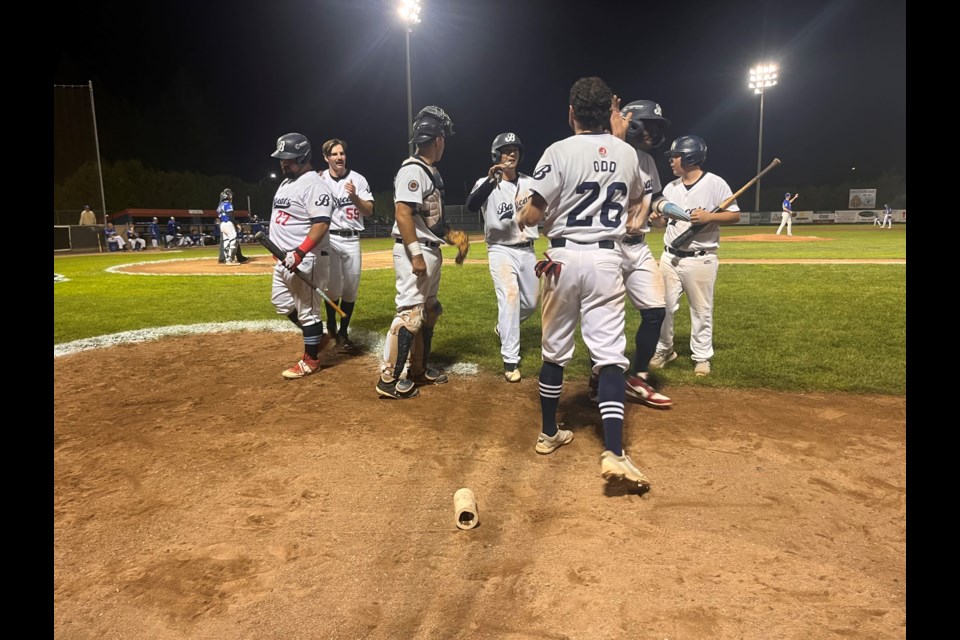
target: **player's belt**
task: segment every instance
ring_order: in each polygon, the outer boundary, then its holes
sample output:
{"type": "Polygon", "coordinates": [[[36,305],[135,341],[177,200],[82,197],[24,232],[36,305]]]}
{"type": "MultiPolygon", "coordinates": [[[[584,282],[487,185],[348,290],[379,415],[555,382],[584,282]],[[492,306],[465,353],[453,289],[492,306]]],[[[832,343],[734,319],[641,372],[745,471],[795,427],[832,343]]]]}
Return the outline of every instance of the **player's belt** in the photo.
{"type": "Polygon", "coordinates": [[[672,247],[665,245],[664,248],[666,252],[681,258],[696,257],[702,256],[707,254],[707,250],[691,251],[686,251],[673,249],[672,247]]]}
{"type": "Polygon", "coordinates": [[[355,237],[359,237],[360,232],[355,230],[330,230],[329,233],[333,235],[350,238],[355,237]]]}
{"type": "MultiPolygon", "coordinates": [[[[430,241],[428,240],[418,239],[419,244],[423,245],[430,248],[438,248],[442,245],[440,242],[430,241]]],[[[396,244],[404,244],[403,239],[401,238],[396,238],[395,241],[396,244]]]]}
{"type": "MultiPolygon", "coordinates": [[[[585,248],[615,249],[615,243],[611,240],[603,240],[596,243],[586,243],[569,240],[570,243],[578,245],[585,248]]],[[[568,239],[562,238],[550,239],[551,247],[556,248],[567,246],[568,239]]]]}
{"type": "Polygon", "coordinates": [[[528,248],[533,246],[534,242],[532,241],[523,242],[512,244],[507,244],[497,243],[501,246],[512,248],[528,248]]]}
{"type": "Polygon", "coordinates": [[[623,244],[628,245],[636,245],[644,242],[645,238],[645,234],[641,234],[639,235],[628,235],[623,238],[623,244]]]}

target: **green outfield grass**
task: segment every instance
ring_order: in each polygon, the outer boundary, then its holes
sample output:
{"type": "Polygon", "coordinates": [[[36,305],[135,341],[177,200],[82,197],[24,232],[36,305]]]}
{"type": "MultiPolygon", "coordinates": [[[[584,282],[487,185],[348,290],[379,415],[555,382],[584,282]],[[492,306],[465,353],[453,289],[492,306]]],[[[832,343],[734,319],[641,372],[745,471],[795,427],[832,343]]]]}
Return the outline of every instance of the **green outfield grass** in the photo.
{"type": "MultiPolygon", "coordinates": [[[[822,240],[806,242],[723,242],[726,237],[775,233],[776,227],[731,226],[722,228],[719,274],[716,291],[713,376],[695,379],[689,357],[689,312],[684,298],[676,317],[676,348],[681,357],[658,375],[666,385],[698,384],[721,387],[904,394],[906,389],[906,265],[834,264],[770,265],[724,264],[724,259],[906,259],[906,227],[900,224],[889,231],[866,225],[794,225],[794,236],[814,236],[822,240]]],[[[175,252],[116,253],[54,257],[54,272],[70,280],[54,284],[54,344],[118,332],[150,327],[236,320],[269,320],[277,317],[270,302],[270,276],[146,276],[106,273],[108,267],[128,262],[216,256],[216,247],[175,252]]],[[[502,370],[498,340],[493,331],[496,320],[496,300],[486,264],[453,265],[454,248],[446,248],[440,296],[445,311],[437,326],[433,347],[436,363],[474,362],[492,373],[502,370]]],[[[384,334],[393,316],[394,280],[391,268],[364,272],[352,328],[384,334]]],[[[539,369],[540,316],[536,315],[522,327],[522,370],[530,377],[539,369]]],[[[567,380],[584,379],[589,371],[585,348],[578,335],[575,358],[567,369],[567,380]]],[[[640,315],[628,305],[627,328],[629,357],[640,315]]],[[[389,251],[394,241],[382,238],[363,241],[364,251],[389,251]]],[[[656,256],[662,252],[662,231],[655,231],[648,240],[656,256]]],[[[486,259],[483,242],[472,243],[469,259],[486,259]]],[[[245,255],[267,255],[266,251],[254,245],[244,245],[245,255]]],[[[540,254],[547,246],[543,239],[536,243],[540,254]]]]}

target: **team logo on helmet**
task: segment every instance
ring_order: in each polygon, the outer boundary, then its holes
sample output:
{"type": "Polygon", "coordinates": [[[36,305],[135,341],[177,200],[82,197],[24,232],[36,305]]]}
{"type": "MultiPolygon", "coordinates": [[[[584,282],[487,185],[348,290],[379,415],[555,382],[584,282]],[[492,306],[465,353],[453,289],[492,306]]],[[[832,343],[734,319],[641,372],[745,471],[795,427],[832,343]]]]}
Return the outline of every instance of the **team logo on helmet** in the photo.
{"type": "Polygon", "coordinates": [[[543,165],[537,168],[533,174],[533,178],[537,180],[541,180],[547,176],[552,170],[552,166],[548,164],[549,165],[543,165]]]}
{"type": "Polygon", "coordinates": [[[285,151],[285,143],[287,143],[283,140],[279,140],[281,141],[278,141],[277,152],[281,152],[285,151]]]}
{"type": "Polygon", "coordinates": [[[653,111],[655,115],[663,117],[662,116],[662,109],[659,104],[655,104],[654,107],[653,111]]]}
{"type": "Polygon", "coordinates": [[[507,143],[511,143],[516,141],[516,137],[515,134],[511,133],[507,133],[504,138],[504,142],[507,143]]]}
{"type": "Polygon", "coordinates": [[[419,189],[419,185],[417,181],[413,180],[408,183],[408,190],[412,192],[416,191],[419,189]]]}
{"type": "Polygon", "coordinates": [[[607,149],[606,148],[601,146],[598,151],[599,154],[601,158],[603,158],[607,157],[608,153],[607,149]]]}

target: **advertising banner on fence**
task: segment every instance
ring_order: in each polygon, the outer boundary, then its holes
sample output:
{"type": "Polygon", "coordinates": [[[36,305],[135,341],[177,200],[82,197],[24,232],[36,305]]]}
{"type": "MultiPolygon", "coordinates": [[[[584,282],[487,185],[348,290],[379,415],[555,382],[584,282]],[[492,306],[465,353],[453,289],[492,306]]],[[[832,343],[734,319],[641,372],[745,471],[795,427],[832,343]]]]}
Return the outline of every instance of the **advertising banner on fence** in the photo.
{"type": "Polygon", "coordinates": [[[848,207],[851,209],[872,209],[876,208],[876,189],[850,189],[848,207]]]}

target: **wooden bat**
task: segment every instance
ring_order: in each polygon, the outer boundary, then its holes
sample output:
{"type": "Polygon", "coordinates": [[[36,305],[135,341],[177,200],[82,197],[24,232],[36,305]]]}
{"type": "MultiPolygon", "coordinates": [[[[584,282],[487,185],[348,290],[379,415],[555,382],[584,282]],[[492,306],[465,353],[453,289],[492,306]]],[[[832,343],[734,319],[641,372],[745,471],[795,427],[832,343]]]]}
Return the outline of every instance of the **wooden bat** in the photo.
{"type": "MultiPolygon", "coordinates": [[[[264,232],[258,231],[254,237],[257,241],[271,252],[276,258],[282,262],[286,257],[286,253],[270,240],[264,232]]],[[[345,317],[346,313],[323,292],[319,287],[315,287],[305,274],[298,270],[293,272],[310,286],[331,308],[333,308],[340,317],[345,317]]]]}
{"type": "MultiPolygon", "coordinates": [[[[729,206],[741,195],[756,183],[763,176],[768,172],[782,163],[778,158],[774,158],[764,169],[737,191],[714,208],[711,212],[716,212],[724,209],[729,206]]],[[[709,223],[700,223],[693,225],[677,237],[671,244],[671,248],[679,250],[685,244],[709,223]]]]}

